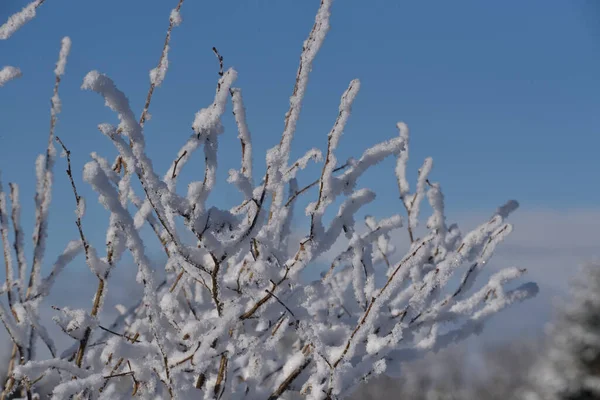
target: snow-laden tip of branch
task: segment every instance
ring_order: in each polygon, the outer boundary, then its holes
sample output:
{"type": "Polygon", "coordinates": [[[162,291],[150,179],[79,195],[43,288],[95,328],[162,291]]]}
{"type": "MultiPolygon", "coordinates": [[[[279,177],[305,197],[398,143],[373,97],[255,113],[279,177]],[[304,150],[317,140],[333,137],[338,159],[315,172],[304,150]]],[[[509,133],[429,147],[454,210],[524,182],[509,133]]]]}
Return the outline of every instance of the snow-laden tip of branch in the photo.
{"type": "Polygon", "coordinates": [[[399,153],[396,164],[395,172],[397,179],[400,198],[406,208],[408,213],[410,213],[410,200],[409,196],[410,186],[407,179],[407,165],[409,157],[409,127],[403,122],[397,122],[397,128],[401,138],[405,144],[404,150],[399,153]]]}
{"type": "Polygon", "coordinates": [[[337,190],[346,194],[351,192],[355,185],[358,178],[368,169],[376,165],[382,161],[387,157],[391,155],[396,155],[405,150],[405,142],[400,136],[377,144],[365,150],[360,159],[356,161],[342,174],[336,179],[337,190]]]}
{"type": "Polygon", "coordinates": [[[231,68],[220,79],[214,101],[209,107],[202,109],[196,113],[195,118],[193,122],[192,127],[199,137],[207,137],[215,134],[219,134],[223,132],[221,121],[221,116],[223,115],[231,86],[237,77],[237,72],[231,68]]]}
{"type": "Polygon", "coordinates": [[[73,240],[68,243],[65,249],[55,262],[49,275],[42,281],[37,290],[35,297],[48,295],[57,277],[70,262],[83,251],[83,244],[81,240],[73,240]]]}
{"type": "Polygon", "coordinates": [[[352,105],[360,88],[360,80],[353,80],[343,95],[340,102],[338,118],[329,134],[329,140],[327,154],[327,158],[322,172],[320,193],[319,201],[324,201],[322,207],[326,207],[333,200],[332,195],[334,190],[333,185],[333,172],[336,166],[337,162],[335,155],[336,150],[352,109],[352,105]]]}
{"type": "Polygon", "coordinates": [[[433,164],[433,159],[429,157],[425,159],[422,167],[419,169],[418,176],[417,185],[415,193],[410,197],[409,216],[409,227],[413,230],[418,224],[418,217],[420,210],[420,206],[423,199],[426,193],[426,186],[427,180],[432,168],[433,164]]]}
{"type": "Polygon", "coordinates": [[[246,116],[246,112],[243,101],[241,89],[237,88],[231,88],[231,94],[233,107],[233,111],[238,129],[238,137],[240,140],[242,148],[242,164],[241,171],[244,176],[252,182],[252,148],[251,135],[247,123],[246,116]]]}
{"type": "Polygon", "coordinates": [[[159,87],[164,80],[169,64],[168,57],[169,45],[164,46],[162,55],[160,59],[159,64],[157,67],[150,70],[150,81],[154,86],[159,87]]]}
{"type": "Polygon", "coordinates": [[[519,207],[519,203],[515,200],[510,200],[502,206],[497,209],[497,214],[503,218],[504,219],[505,219],[513,212],[519,207]]]}
{"type": "Polygon", "coordinates": [[[490,294],[493,290],[496,295],[503,293],[502,288],[503,285],[508,282],[516,279],[524,274],[525,270],[514,267],[510,268],[507,268],[496,273],[490,277],[486,285],[467,299],[456,302],[450,309],[449,311],[464,314],[473,314],[479,305],[490,297],[490,294]]]}
{"type": "Polygon", "coordinates": [[[35,0],[27,5],[20,11],[10,16],[8,20],[0,27],[0,40],[6,40],[24,25],[31,20],[36,16],[36,10],[45,0],[35,0]]]}
{"type": "Polygon", "coordinates": [[[19,68],[14,67],[10,66],[4,66],[0,71],[0,87],[1,87],[8,82],[14,79],[18,78],[22,76],[22,74],[19,68]]]}
{"type": "Polygon", "coordinates": [[[117,88],[111,78],[95,70],[88,73],[85,77],[81,88],[84,90],[89,90],[99,93],[105,100],[105,105],[118,113],[119,118],[124,126],[126,132],[130,134],[135,133],[140,133],[141,130],[130,107],[129,101],[125,94],[117,88]]]}
{"type": "Polygon", "coordinates": [[[286,166],[293,135],[295,131],[301,108],[302,103],[308,83],[309,74],[312,69],[312,64],[325,39],[330,27],[329,20],[332,0],[322,0],[320,7],[316,16],[313,28],[304,44],[293,93],[290,99],[290,107],[286,115],[285,122],[285,126],[280,145],[281,149],[280,154],[286,159],[282,164],[285,168],[286,166]]]}
{"type": "Polygon", "coordinates": [[[64,37],[61,42],[61,48],[59,53],[59,57],[54,71],[56,76],[56,80],[53,95],[51,99],[51,114],[53,119],[51,123],[51,135],[53,135],[53,131],[55,126],[56,120],[55,121],[56,116],[61,112],[62,104],[58,92],[59,82],[60,84],[60,78],[65,72],[66,65],[71,46],[71,41],[69,37],[64,37]]]}
{"type": "Polygon", "coordinates": [[[54,71],[56,76],[60,76],[64,75],[68,56],[71,48],[71,39],[67,36],[62,39],[61,44],[61,48],[59,54],[59,58],[54,71]]]}

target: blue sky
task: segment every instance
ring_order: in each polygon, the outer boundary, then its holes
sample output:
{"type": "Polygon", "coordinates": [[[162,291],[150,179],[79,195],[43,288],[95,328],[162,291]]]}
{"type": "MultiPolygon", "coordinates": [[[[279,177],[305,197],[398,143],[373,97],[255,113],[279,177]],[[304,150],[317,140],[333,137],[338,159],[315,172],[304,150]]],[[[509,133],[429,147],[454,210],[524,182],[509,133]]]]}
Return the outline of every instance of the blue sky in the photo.
{"type": "MultiPolygon", "coordinates": [[[[327,134],[334,121],[340,96],[352,78],[359,78],[363,84],[339,149],[338,159],[359,155],[366,147],[396,135],[395,122],[404,120],[411,129],[411,166],[413,173],[427,155],[434,157],[433,179],[442,183],[450,216],[473,212],[488,214],[510,197],[519,200],[525,210],[554,210],[559,213],[599,208],[600,190],[597,179],[600,163],[600,6],[593,1],[544,0],[491,2],[475,0],[459,1],[339,0],[334,4],[330,32],[315,63],[294,143],[294,155],[299,156],[311,147],[325,148],[327,134]]],[[[93,68],[109,75],[129,97],[134,109],[141,111],[149,83],[148,71],[155,66],[162,48],[169,13],[177,1],[66,1],[46,0],[36,18],[7,41],[0,42],[0,65],[20,66],[24,76],[0,89],[0,168],[4,182],[21,182],[27,237],[33,224],[34,159],[45,147],[49,122],[49,101],[53,84],[53,72],[62,36],[69,35],[74,43],[60,91],[63,107],[56,132],[71,148],[80,189],[92,206],[97,198],[81,181],[80,171],[92,150],[113,159],[115,151],[95,127],[100,123],[117,121],[97,95],[79,90],[84,75],[93,68]]],[[[218,47],[227,65],[237,69],[253,137],[256,174],[263,171],[265,151],[279,141],[302,45],[312,25],[318,1],[248,0],[185,1],[182,10],[183,24],[172,33],[169,71],[163,86],[156,91],[145,130],[149,153],[161,176],[190,132],[194,113],[212,101],[219,69],[210,47],[218,47]]],[[[55,200],[51,223],[50,254],[57,254],[68,239],[76,238],[72,198],[61,159],[57,162],[55,200]]],[[[375,207],[368,210],[379,216],[402,212],[393,173],[392,159],[360,181],[380,194],[375,207]]],[[[237,195],[225,182],[227,169],[238,166],[239,146],[229,110],[220,146],[220,184],[211,201],[229,206],[237,195]]],[[[103,240],[102,210],[95,206],[84,222],[94,239],[103,240]]],[[[3,0],[0,5],[0,21],[26,5],[25,1],[3,0]]],[[[189,164],[187,178],[201,179],[201,162],[189,164]]],[[[316,175],[314,167],[299,177],[308,183],[316,175]]]]}
{"type": "MultiPolygon", "coordinates": [[[[415,168],[427,154],[435,157],[435,178],[443,183],[450,209],[489,209],[511,196],[527,207],[573,208],[598,205],[600,189],[590,182],[600,166],[597,150],[600,145],[600,8],[584,1],[441,2],[373,1],[344,0],[334,3],[332,29],[316,61],[294,147],[299,155],[312,146],[323,147],[341,94],[351,79],[360,78],[363,84],[339,153],[356,156],[368,145],[395,135],[395,121],[404,120],[412,130],[411,159],[415,168]]],[[[29,181],[31,160],[43,149],[47,130],[53,68],[62,36],[70,35],[74,43],[61,91],[64,106],[57,132],[72,147],[76,162],[83,163],[92,149],[106,155],[113,149],[94,127],[100,122],[116,120],[96,95],[79,91],[83,76],[93,68],[110,75],[129,97],[135,110],[141,110],[148,84],[148,70],[154,67],[160,53],[169,12],[177,1],[106,1],[101,2],[49,1],[40,8],[38,17],[8,41],[0,43],[1,63],[20,66],[25,77],[6,86],[0,94],[2,112],[0,162],[8,180],[29,181]]],[[[317,1],[218,1],[199,2],[187,0],[183,7],[184,24],[174,32],[168,77],[155,96],[151,112],[154,118],[146,129],[151,154],[162,171],[189,132],[194,113],[212,100],[216,78],[216,62],[210,48],[217,45],[228,64],[239,71],[238,86],[243,89],[254,139],[257,167],[264,163],[263,151],[278,140],[294,78],[300,47],[312,23],[317,1]]],[[[26,2],[10,0],[0,6],[2,20],[26,2]]],[[[237,144],[231,128],[220,146],[225,153],[237,144]]],[[[392,175],[373,185],[376,190],[387,187],[392,175]]]]}

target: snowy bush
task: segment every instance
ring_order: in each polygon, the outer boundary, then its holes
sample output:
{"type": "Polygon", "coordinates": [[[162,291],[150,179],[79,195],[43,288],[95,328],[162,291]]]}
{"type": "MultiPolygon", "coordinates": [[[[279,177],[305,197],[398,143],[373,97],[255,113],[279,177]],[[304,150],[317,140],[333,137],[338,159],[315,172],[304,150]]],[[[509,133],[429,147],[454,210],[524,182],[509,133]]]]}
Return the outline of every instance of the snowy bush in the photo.
{"type": "MultiPolygon", "coordinates": [[[[14,345],[2,398],[14,395],[32,398],[43,381],[54,381],[53,398],[120,399],[138,395],[145,398],[272,399],[289,396],[319,399],[343,397],[368,378],[382,373],[397,374],[401,363],[479,332],[485,320],[503,308],[534,295],[538,288],[530,282],[510,289],[504,287],[525,272],[517,268],[504,269],[480,284],[474,285],[498,244],[512,231],[505,219],[518,205],[512,200],[494,212],[490,219],[463,236],[456,225],[446,223],[441,185],[431,181],[432,159],[425,159],[412,193],[407,178],[409,132],[405,123],[397,123],[398,136],[365,150],[357,159],[338,160],[335,153],[361,84],[355,79],[341,97],[337,118],[328,135],[326,153],[313,149],[298,160],[290,160],[290,150],[313,62],[329,29],[331,0],[322,0],[312,29],[304,45],[281,141],[266,153],[266,172],[254,173],[252,146],[241,90],[234,86],[237,71],[224,68],[222,56],[214,49],[221,66],[213,102],[196,113],[191,134],[164,175],[158,175],[146,151],[144,129],[154,91],[162,83],[168,68],[168,55],[172,30],[181,23],[181,0],[171,14],[165,44],[157,66],[150,73],[150,89],[140,118],[136,118],[127,97],[108,76],[93,70],[84,77],[81,89],[97,93],[118,118],[118,126],[103,122],[98,128],[120,153],[114,164],[95,152],[83,169],[83,180],[92,187],[111,216],[105,243],[90,243],[86,237],[85,200],[78,192],[68,148],[55,136],[54,128],[60,108],[59,89],[71,43],[64,38],[57,65],[48,148],[37,161],[36,223],[34,229],[32,266],[28,267],[24,252],[17,185],[11,184],[8,194],[0,191],[0,222],[7,282],[0,288],[9,305],[0,307],[0,317],[14,345]],[[98,285],[92,304],[56,309],[54,319],[74,345],[60,353],[40,319],[40,306],[67,264],[81,252],[98,285]],[[57,146],[63,149],[74,194],[79,237],[70,242],[45,277],[42,268],[55,162],[57,146]],[[395,157],[397,182],[407,221],[396,215],[380,220],[367,216],[364,229],[355,222],[356,213],[376,197],[373,191],[355,186],[363,173],[387,157],[395,157]],[[241,167],[230,171],[228,181],[240,191],[245,201],[232,209],[219,209],[206,202],[216,182],[218,140],[224,132],[221,120],[230,100],[241,144],[241,167]],[[113,270],[128,251],[138,267],[137,283],[144,287],[142,300],[114,321],[98,321],[113,270]],[[157,280],[139,230],[149,224],[167,254],[166,281],[157,280]],[[348,244],[318,281],[306,283],[300,275],[339,240],[348,244]],[[196,151],[203,148],[205,171],[201,180],[189,183],[187,193],[176,192],[177,177],[196,151]],[[291,223],[296,199],[309,193],[317,194],[305,211],[311,227],[297,243],[291,223]],[[411,240],[409,252],[392,263],[391,232],[405,225],[411,240]],[[320,177],[303,187],[298,176],[310,162],[322,162],[320,177]],[[426,198],[432,211],[423,237],[416,237],[420,206],[426,198]],[[37,341],[48,347],[51,357],[42,361],[32,352],[37,341]],[[193,235],[195,243],[188,243],[185,230],[193,235]]],[[[0,38],[5,39],[32,18],[44,0],[37,0],[0,27],[0,38]]],[[[0,72],[0,86],[21,75],[17,68],[7,67],[0,72]]]]}

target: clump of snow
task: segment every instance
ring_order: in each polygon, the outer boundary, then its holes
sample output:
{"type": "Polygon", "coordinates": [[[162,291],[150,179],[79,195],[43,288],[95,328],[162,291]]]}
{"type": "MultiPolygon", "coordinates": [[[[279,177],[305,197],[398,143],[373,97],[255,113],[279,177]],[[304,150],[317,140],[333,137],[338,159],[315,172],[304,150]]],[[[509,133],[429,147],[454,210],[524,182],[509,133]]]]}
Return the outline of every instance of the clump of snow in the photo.
{"type": "Polygon", "coordinates": [[[36,16],[36,8],[45,0],[35,0],[30,3],[26,6],[20,11],[10,16],[8,20],[4,24],[0,26],[0,40],[6,40],[24,25],[31,20],[36,16]]]}
{"type": "Polygon", "coordinates": [[[21,72],[18,68],[10,66],[4,66],[0,71],[0,87],[4,86],[8,81],[18,78],[22,76],[21,72]]]}
{"type": "Polygon", "coordinates": [[[71,48],[71,39],[68,37],[63,37],[61,44],[61,48],[59,54],[59,59],[56,65],[55,71],[55,75],[60,76],[64,75],[68,56],[71,48]]]}
{"type": "Polygon", "coordinates": [[[179,26],[182,22],[182,18],[181,14],[177,9],[173,9],[171,12],[170,17],[170,22],[171,20],[174,26],[179,26]]]}
{"type": "Polygon", "coordinates": [[[53,317],[53,319],[65,333],[75,339],[81,340],[87,328],[95,328],[98,324],[97,320],[89,315],[85,310],[79,309],[73,309],[66,307],[59,310],[57,315],[53,317]]]}
{"type": "Polygon", "coordinates": [[[165,78],[169,63],[168,59],[168,55],[169,47],[167,44],[164,48],[163,53],[158,66],[150,71],[150,79],[151,83],[158,87],[161,85],[165,78]]]}

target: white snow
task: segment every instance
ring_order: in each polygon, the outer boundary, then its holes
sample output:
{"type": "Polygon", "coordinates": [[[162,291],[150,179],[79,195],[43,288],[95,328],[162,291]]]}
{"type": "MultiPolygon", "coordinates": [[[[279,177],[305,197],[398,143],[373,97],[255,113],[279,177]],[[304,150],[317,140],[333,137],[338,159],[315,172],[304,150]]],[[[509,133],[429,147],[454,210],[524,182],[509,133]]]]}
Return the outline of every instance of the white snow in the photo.
{"type": "Polygon", "coordinates": [[[35,0],[30,3],[26,6],[20,11],[10,16],[8,20],[0,27],[0,40],[5,40],[9,38],[18,30],[24,25],[31,20],[36,16],[36,8],[45,0],[35,0]]]}

